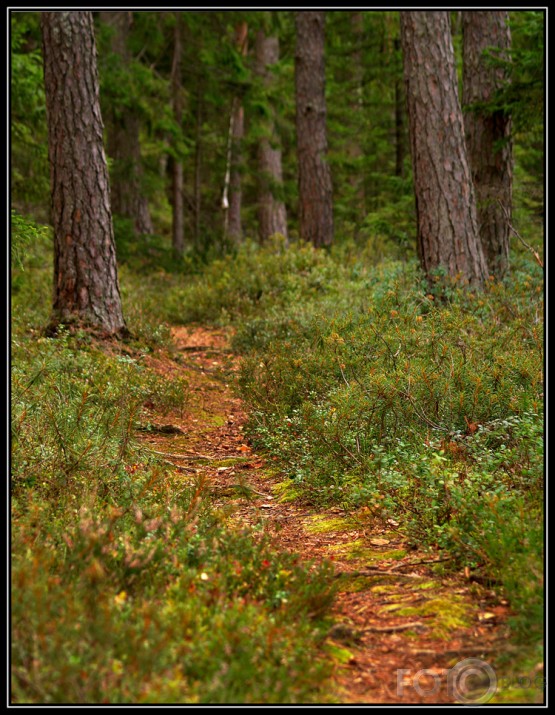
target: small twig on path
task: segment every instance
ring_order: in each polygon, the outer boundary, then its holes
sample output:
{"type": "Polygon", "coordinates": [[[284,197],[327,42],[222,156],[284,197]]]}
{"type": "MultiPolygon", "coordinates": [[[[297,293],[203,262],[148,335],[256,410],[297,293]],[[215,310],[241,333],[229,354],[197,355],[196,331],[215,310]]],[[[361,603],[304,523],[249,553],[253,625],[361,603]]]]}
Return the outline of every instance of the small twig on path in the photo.
{"type": "Polygon", "coordinates": [[[475,654],[517,650],[506,645],[494,647],[483,646],[476,644],[475,646],[455,648],[440,651],[431,649],[410,649],[408,652],[412,655],[433,655],[437,657],[440,656],[451,656],[461,654],[475,654]]]}
{"type": "Polygon", "coordinates": [[[417,578],[421,579],[426,577],[419,574],[413,574],[411,573],[407,574],[396,572],[390,570],[372,569],[368,569],[360,571],[337,571],[335,574],[335,578],[337,578],[345,575],[354,577],[365,576],[393,576],[397,578],[417,578]]]}
{"type": "Polygon", "coordinates": [[[170,465],[176,469],[182,471],[191,472],[195,472],[196,470],[192,468],[179,465],[176,464],[167,460],[161,460],[166,464],[170,465]]]}
{"type": "Polygon", "coordinates": [[[392,571],[403,568],[409,566],[423,565],[440,563],[445,562],[452,560],[452,557],[447,557],[443,558],[430,560],[419,560],[408,562],[400,563],[392,566],[390,570],[392,571]]]}
{"type": "Polygon", "coordinates": [[[153,453],[159,455],[176,459],[191,460],[189,461],[200,459],[211,460],[225,459],[226,457],[219,458],[215,456],[211,456],[194,453],[182,454],[172,453],[168,453],[152,449],[149,450],[153,453]]]}
{"type": "Polygon", "coordinates": [[[392,632],[396,632],[413,628],[423,628],[426,626],[421,622],[410,622],[412,623],[401,624],[389,626],[379,627],[378,626],[365,628],[358,631],[358,634],[369,632],[387,633],[392,632]]]}

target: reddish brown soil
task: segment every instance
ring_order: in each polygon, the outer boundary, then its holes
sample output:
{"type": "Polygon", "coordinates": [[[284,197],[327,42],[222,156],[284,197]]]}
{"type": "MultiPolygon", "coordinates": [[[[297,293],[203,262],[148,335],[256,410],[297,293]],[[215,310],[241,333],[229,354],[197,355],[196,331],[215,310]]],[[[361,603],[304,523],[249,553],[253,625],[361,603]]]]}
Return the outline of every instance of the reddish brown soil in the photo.
{"type": "Polygon", "coordinates": [[[373,522],[369,513],[348,514],[338,507],[322,514],[296,501],[282,502],[272,487],[284,477],[271,476],[264,456],[253,453],[242,432],[246,417],[243,404],[232,389],[233,376],[238,369],[238,359],[230,352],[227,332],[200,328],[173,328],[174,353],[160,350],[146,358],[147,365],[171,379],[179,375],[188,381],[190,399],[183,413],[158,414],[154,409],[146,410],[151,424],[175,433],[145,432],[141,438],[185,476],[202,476],[209,485],[215,504],[233,508],[233,518],[247,524],[263,522],[277,549],[299,552],[304,559],[315,561],[332,560],[336,574],[364,572],[356,583],[361,590],[351,591],[345,576],[338,580],[339,588],[333,612],[338,624],[345,624],[349,629],[332,628],[328,640],[344,658],[335,668],[334,691],[338,703],[454,703],[458,691],[449,686],[450,668],[467,658],[478,658],[487,662],[507,646],[507,605],[488,589],[470,582],[464,573],[442,577],[430,562],[439,556],[409,549],[401,533],[373,522]],[[451,601],[464,611],[465,623],[442,629],[451,601]],[[310,527],[324,519],[351,519],[339,529],[316,534],[310,527]],[[416,615],[396,615],[396,611],[409,607],[421,608],[427,604],[432,607],[416,615]],[[364,545],[360,556],[354,559],[348,549],[355,541],[364,545]],[[387,557],[392,550],[408,550],[400,560],[387,557]],[[434,603],[441,603],[441,612],[434,613],[434,603]]]}

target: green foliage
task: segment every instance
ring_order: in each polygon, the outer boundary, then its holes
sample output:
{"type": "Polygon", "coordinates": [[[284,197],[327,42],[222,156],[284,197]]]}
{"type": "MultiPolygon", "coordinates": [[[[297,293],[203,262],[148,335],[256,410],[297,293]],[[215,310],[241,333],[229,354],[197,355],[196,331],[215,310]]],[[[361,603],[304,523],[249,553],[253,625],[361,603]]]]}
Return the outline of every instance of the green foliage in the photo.
{"type": "Polygon", "coordinates": [[[41,337],[36,327],[43,314],[28,298],[35,290],[47,305],[49,284],[45,281],[43,232],[17,215],[12,226],[18,242],[30,235],[20,266],[14,268],[12,363],[11,562],[12,588],[11,630],[12,700],[16,704],[103,703],[315,703],[325,698],[326,657],[317,657],[327,629],[324,619],[333,598],[326,566],[311,568],[293,555],[273,551],[262,527],[231,528],[225,512],[214,511],[201,479],[183,480],[136,440],[135,426],[146,420],[145,403],[161,412],[188,408],[188,384],[182,380],[163,380],[147,366],[148,347],[136,339],[132,353],[124,344],[97,345],[87,333],[61,334],[55,339],[41,337]]]}
{"type": "Polygon", "coordinates": [[[251,407],[249,434],[255,446],[270,453],[299,497],[312,504],[369,509],[377,523],[398,520],[410,541],[449,551],[455,566],[468,566],[501,583],[515,610],[515,634],[541,633],[542,584],[543,410],[543,274],[527,254],[514,254],[512,275],[503,283],[491,282],[483,293],[474,295],[439,277],[430,292],[415,264],[385,262],[371,268],[374,246],[369,244],[369,258],[347,246],[330,254],[312,252],[308,246],[290,246],[284,254],[274,248],[240,250],[237,256],[211,265],[202,277],[178,293],[183,319],[231,320],[236,329],[234,345],[245,352],[239,388],[251,407]]]}
{"type": "Polygon", "coordinates": [[[34,209],[36,217],[45,220],[45,210],[49,203],[48,148],[42,62],[40,47],[39,13],[18,12],[10,15],[11,33],[10,122],[11,130],[11,178],[12,200],[16,206],[27,212],[34,209]]]}

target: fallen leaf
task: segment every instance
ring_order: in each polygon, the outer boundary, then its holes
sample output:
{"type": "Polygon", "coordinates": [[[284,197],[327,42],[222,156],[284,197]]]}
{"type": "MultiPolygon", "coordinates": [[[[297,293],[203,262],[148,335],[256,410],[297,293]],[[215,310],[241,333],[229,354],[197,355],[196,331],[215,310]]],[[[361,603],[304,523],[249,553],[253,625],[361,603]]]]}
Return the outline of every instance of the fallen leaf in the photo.
{"type": "Polygon", "coordinates": [[[370,543],[373,545],[378,546],[386,545],[390,543],[390,540],[381,538],[376,538],[374,539],[370,539],[370,543]]]}

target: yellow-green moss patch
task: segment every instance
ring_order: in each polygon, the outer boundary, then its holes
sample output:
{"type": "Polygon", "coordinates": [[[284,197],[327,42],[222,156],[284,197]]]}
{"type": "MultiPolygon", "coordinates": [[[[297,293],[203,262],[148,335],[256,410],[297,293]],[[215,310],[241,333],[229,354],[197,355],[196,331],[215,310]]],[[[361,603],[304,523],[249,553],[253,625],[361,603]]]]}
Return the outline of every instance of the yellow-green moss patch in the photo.
{"type": "Polygon", "coordinates": [[[353,521],[344,517],[329,517],[318,514],[309,517],[305,525],[305,529],[308,533],[315,534],[321,534],[335,532],[342,532],[350,530],[353,528],[353,521]]]}
{"type": "Polygon", "coordinates": [[[367,564],[388,560],[401,560],[407,553],[403,550],[393,550],[385,551],[370,547],[364,539],[358,539],[348,542],[334,545],[329,547],[329,549],[343,558],[348,561],[357,560],[363,561],[367,564]]]}
{"type": "MultiPolygon", "coordinates": [[[[454,596],[433,598],[422,604],[398,608],[395,612],[396,616],[416,618],[427,618],[426,623],[429,627],[431,637],[448,638],[452,631],[470,626],[470,613],[472,606],[459,597],[454,596]]],[[[399,604],[386,604],[379,611],[386,613],[392,610],[392,607],[399,604]]]]}
{"type": "Polygon", "coordinates": [[[294,481],[287,479],[272,486],[272,490],[276,495],[279,502],[285,503],[294,501],[301,496],[301,491],[294,481]]]}

